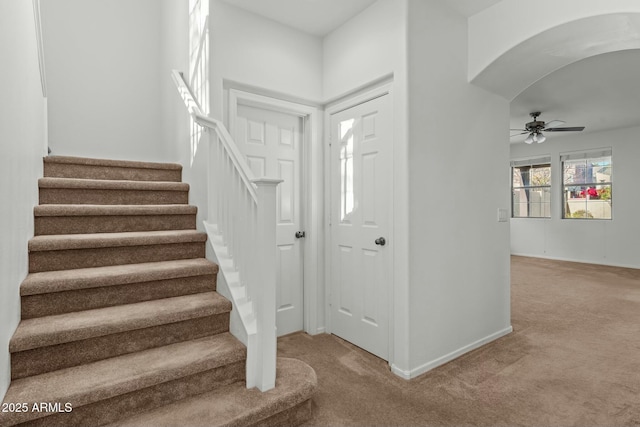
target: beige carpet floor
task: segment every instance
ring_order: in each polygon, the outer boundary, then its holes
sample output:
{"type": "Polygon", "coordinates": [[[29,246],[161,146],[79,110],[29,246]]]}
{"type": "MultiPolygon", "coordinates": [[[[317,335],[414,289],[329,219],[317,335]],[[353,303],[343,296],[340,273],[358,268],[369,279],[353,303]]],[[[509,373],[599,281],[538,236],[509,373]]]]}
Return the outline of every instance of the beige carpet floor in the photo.
{"type": "Polygon", "coordinates": [[[302,359],[316,370],[319,386],[313,401],[313,417],[307,426],[346,425],[374,426],[381,425],[411,426],[434,425],[613,426],[640,425],[640,270],[627,269],[520,257],[512,257],[512,317],[513,333],[410,381],[402,380],[390,372],[387,363],[334,336],[324,335],[311,336],[301,333],[280,338],[278,355],[302,359]]]}

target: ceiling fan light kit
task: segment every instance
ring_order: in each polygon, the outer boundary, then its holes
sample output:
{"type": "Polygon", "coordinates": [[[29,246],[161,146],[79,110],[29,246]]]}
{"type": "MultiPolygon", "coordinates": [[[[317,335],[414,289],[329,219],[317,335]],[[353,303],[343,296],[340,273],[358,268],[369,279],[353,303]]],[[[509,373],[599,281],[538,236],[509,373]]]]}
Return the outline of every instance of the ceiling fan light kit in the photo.
{"type": "Polygon", "coordinates": [[[529,134],[524,141],[527,144],[532,144],[533,142],[542,143],[546,140],[546,136],[541,131],[550,132],[582,131],[586,127],[556,127],[565,123],[564,121],[554,120],[546,124],[544,121],[538,121],[537,119],[541,114],[541,112],[533,112],[529,114],[534,120],[525,124],[525,129],[511,129],[522,131],[520,134],[513,135],[511,137],[528,133],[529,134]]]}
{"type": "Polygon", "coordinates": [[[537,132],[539,133],[530,133],[524,141],[524,142],[528,144],[532,144],[533,142],[542,143],[546,140],[546,136],[545,136],[541,133],[537,132]]]}

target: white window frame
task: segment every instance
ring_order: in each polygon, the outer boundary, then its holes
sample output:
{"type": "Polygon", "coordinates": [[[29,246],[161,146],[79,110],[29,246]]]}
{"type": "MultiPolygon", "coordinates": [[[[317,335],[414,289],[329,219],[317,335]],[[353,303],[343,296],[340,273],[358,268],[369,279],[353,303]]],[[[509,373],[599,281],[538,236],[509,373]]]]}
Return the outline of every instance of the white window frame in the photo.
{"type": "Polygon", "coordinates": [[[514,187],[514,168],[528,167],[535,167],[548,166],[551,174],[553,168],[550,155],[539,157],[516,160],[512,160],[510,169],[511,175],[511,219],[550,219],[552,210],[552,197],[549,202],[549,216],[530,216],[530,210],[528,209],[528,216],[515,216],[514,195],[514,191],[517,189],[533,190],[538,189],[547,189],[550,196],[552,189],[552,184],[550,181],[549,185],[524,185],[520,187],[514,187]]]}
{"type": "MultiPolygon", "coordinates": [[[[586,150],[578,152],[560,153],[561,178],[562,212],[560,218],[570,220],[602,220],[609,221],[613,219],[613,162],[612,149],[609,147],[595,150],[586,150]],[[595,187],[597,186],[609,186],[611,190],[610,198],[608,199],[609,211],[609,217],[574,217],[568,216],[566,211],[569,203],[566,195],[568,187],[595,187]],[[595,181],[576,184],[565,184],[565,162],[569,160],[581,160],[610,157],[610,164],[611,172],[609,176],[609,181],[605,181],[599,182],[595,181]]],[[[589,198],[585,203],[585,211],[589,212],[587,208],[589,198]]]]}

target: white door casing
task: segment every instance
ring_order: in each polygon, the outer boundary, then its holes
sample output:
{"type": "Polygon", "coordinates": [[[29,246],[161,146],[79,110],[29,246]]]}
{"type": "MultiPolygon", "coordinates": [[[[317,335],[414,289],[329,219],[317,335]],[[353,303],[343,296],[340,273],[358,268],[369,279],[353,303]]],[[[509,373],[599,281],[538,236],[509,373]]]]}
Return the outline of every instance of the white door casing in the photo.
{"type": "Polygon", "coordinates": [[[303,130],[303,119],[296,115],[274,111],[260,107],[238,104],[235,125],[235,138],[239,148],[256,177],[267,176],[280,178],[284,181],[277,188],[277,228],[276,232],[277,256],[277,322],[278,336],[285,335],[303,329],[303,238],[296,238],[296,232],[302,231],[302,183],[301,174],[303,130]]]}
{"type": "Polygon", "coordinates": [[[392,240],[391,231],[392,209],[392,117],[390,96],[387,94],[332,114],[330,126],[330,232],[331,248],[330,300],[331,332],[384,359],[389,361],[389,313],[392,276],[392,240]]]}

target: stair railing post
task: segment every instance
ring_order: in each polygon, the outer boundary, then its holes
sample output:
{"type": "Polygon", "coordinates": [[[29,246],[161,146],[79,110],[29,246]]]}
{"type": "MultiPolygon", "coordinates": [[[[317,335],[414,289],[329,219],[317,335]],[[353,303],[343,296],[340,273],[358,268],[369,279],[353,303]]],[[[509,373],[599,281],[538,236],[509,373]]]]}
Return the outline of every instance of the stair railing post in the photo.
{"type": "Polygon", "coordinates": [[[257,323],[257,348],[256,387],[263,392],[275,387],[277,338],[276,323],[276,195],[277,185],[283,181],[279,179],[261,178],[251,181],[257,186],[257,233],[255,237],[259,255],[255,266],[257,274],[253,276],[259,280],[255,287],[254,306],[257,323]]]}

